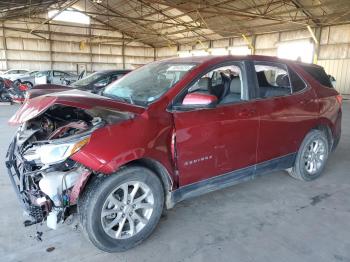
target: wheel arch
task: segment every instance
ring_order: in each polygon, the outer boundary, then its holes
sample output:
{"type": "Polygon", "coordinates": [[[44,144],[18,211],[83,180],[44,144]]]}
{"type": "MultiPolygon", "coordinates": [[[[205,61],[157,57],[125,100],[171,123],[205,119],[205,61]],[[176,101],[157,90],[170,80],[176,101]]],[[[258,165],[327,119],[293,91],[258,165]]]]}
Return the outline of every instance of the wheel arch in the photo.
{"type": "Polygon", "coordinates": [[[324,132],[324,134],[325,134],[329,144],[329,146],[330,150],[333,146],[334,141],[332,128],[331,127],[331,123],[323,122],[318,124],[311,129],[315,130],[318,130],[324,132]]]}
{"type": "Polygon", "coordinates": [[[164,194],[165,205],[168,210],[174,206],[174,202],[172,198],[172,190],[174,186],[174,180],[171,175],[165,167],[165,166],[158,161],[150,158],[141,158],[129,162],[125,164],[121,167],[119,168],[126,168],[124,167],[135,165],[144,167],[149,169],[156,174],[159,179],[160,179],[163,186],[164,194]]]}
{"type": "Polygon", "coordinates": [[[164,188],[165,193],[167,193],[167,191],[171,191],[173,187],[173,180],[170,174],[166,168],[159,161],[149,158],[142,158],[134,160],[133,160],[123,165],[121,168],[132,165],[135,165],[142,166],[151,170],[152,171],[158,176],[162,183],[164,188]]]}

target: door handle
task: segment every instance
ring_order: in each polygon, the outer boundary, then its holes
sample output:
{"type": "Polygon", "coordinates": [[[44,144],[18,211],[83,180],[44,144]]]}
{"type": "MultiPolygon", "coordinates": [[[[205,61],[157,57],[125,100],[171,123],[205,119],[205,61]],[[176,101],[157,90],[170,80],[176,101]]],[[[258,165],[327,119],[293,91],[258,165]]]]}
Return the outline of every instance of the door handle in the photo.
{"type": "Polygon", "coordinates": [[[312,99],[309,99],[311,100],[303,100],[299,101],[299,104],[304,105],[306,105],[314,102],[316,100],[312,99]]]}
{"type": "Polygon", "coordinates": [[[237,115],[240,117],[250,117],[254,115],[255,115],[256,111],[255,109],[244,109],[240,111],[239,111],[237,115]]]}

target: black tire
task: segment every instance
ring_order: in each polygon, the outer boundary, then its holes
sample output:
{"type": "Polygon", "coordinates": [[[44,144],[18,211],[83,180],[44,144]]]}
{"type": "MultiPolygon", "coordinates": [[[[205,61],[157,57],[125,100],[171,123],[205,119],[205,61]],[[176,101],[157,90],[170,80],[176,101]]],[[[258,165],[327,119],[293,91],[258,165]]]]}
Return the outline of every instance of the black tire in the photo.
{"type": "Polygon", "coordinates": [[[0,101],[3,102],[12,102],[12,100],[7,90],[5,88],[0,94],[0,101]]]}
{"type": "Polygon", "coordinates": [[[291,168],[287,169],[288,173],[293,177],[300,180],[305,181],[310,181],[320,177],[327,161],[329,153],[329,142],[325,133],[319,130],[311,130],[305,137],[298,151],[295,162],[294,166],[291,168]],[[305,158],[304,160],[305,153],[308,148],[313,141],[318,140],[316,139],[321,139],[325,146],[325,157],[321,166],[317,171],[316,173],[312,174],[310,174],[306,171],[305,166],[305,158]]]}
{"type": "Polygon", "coordinates": [[[153,172],[146,168],[137,166],[131,166],[122,169],[113,175],[107,176],[96,177],[91,180],[85,189],[78,201],[78,211],[81,225],[84,233],[91,242],[98,248],[103,251],[110,252],[121,252],[127,250],[136,246],[149,237],[158,223],[162,213],[164,204],[164,193],[161,182],[159,179],[153,172]],[[114,191],[118,186],[131,181],[135,181],[144,183],[150,188],[153,194],[154,201],[153,205],[154,209],[147,223],[140,232],[126,239],[116,239],[109,236],[102,227],[101,217],[102,207],[110,193],[114,191]]]}

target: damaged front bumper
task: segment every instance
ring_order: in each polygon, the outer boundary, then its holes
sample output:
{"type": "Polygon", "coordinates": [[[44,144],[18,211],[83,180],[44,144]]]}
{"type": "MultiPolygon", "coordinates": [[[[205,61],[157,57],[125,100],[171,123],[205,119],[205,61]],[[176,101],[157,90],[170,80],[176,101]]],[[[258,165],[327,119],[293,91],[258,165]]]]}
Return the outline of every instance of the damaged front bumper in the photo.
{"type": "MultiPolygon", "coordinates": [[[[9,147],[6,158],[6,165],[9,177],[19,200],[29,217],[25,224],[26,226],[47,221],[49,227],[56,228],[57,223],[62,222],[76,211],[76,202],[90,175],[99,169],[90,166],[87,160],[76,160],[74,156],[82,148],[89,145],[95,131],[107,125],[122,122],[133,118],[135,114],[125,110],[116,110],[120,107],[127,107],[97,95],[92,95],[82,91],[62,92],[49,96],[44,96],[28,100],[8,122],[12,125],[20,125],[9,147]]],[[[137,113],[142,109],[136,108],[137,113]]]]}
{"type": "Polygon", "coordinates": [[[69,215],[75,212],[75,205],[80,192],[91,173],[90,170],[70,159],[67,159],[59,163],[52,165],[46,165],[39,169],[28,171],[30,163],[20,154],[16,136],[9,147],[6,157],[6,165],[9,177],[18,199],[23,207],[28,218],[24,223],[27,226],[43,222],[47,219],[47,226],[53,229],[56,229],[57,224],[64,221],[69,215]]]}

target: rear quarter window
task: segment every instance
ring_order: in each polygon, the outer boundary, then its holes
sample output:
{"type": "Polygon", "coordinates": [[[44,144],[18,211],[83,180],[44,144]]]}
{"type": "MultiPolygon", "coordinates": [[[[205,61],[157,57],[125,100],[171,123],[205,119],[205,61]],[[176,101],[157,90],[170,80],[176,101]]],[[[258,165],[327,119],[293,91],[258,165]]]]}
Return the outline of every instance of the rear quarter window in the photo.
{"type": "Polygon", "coordinates": [[[302,66],[303,69],[308,73],[317,81],[322,85],[331,88],[333,88],[333,86],[329,78],[324,69],[325,68],[313,66],[302,66]]]}
{"type": "Polygon", "coordinates": [[[307,87],[306,84],[298,74],[294,72],[291,68],[288,68],[290,80],[292,88],[293,93],[299,92],[303,90],[307,87]]]}

